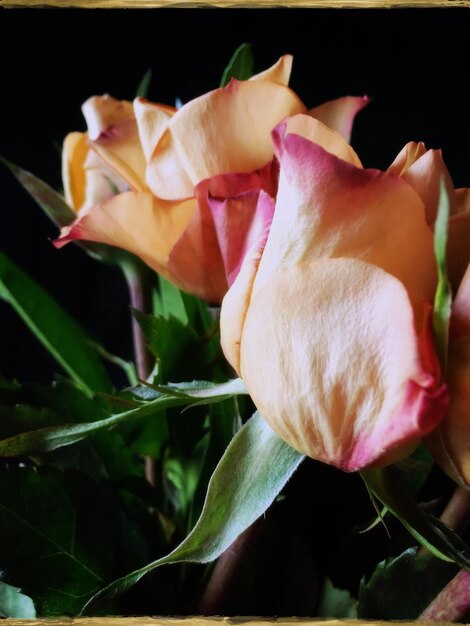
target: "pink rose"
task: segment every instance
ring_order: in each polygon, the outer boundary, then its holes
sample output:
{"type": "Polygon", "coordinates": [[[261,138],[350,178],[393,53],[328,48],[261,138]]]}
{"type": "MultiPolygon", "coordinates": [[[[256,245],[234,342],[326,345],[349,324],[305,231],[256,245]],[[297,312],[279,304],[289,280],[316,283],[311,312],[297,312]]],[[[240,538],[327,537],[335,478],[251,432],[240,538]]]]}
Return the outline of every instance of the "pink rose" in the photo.
{"type": "MultiPolygon", "coordinates": [[[[363,168],[357,155],[339,134],[309,116],[297,115],[284,120],[273,132],[275,151],[281,171],[273,221],[266,242],[260,238],[248,254],[237,277],[222,303],[221,320],[222,344],[228,360],[245,381],[251,396],[264,418],[284,441],[304,454],[347,471],[391,463],[406,457],[424,436],[437,427],[448,406],[448,387],[443,384],[434,348],[432,310],[437,278],[431,225],[435,217],[440,179],[444,176],[453,200],[456,196],[439,151],[426,151],[422,144],[408,144],[387,173],[363,168]]],[[[461,271],[456,244],[449,265],[459,265],[455,281],[461,271]]]]}
{"type": "MultiPolygon", "coordinates": [[[[61,246],[74,238],[111,244],[134,253],[155,270],[183,289],[211,301],[220,302],[238,272],[246,251],[261,234],[268,231],[272,216],[277,185],[277,171],[272,168],[273,148],[270,135],[272,128],[287,116],[306,111],[305,106],[288,85],[293,57],[284,56],[274,66],[246,81],[232,80],[227,87],[215,90],[189,102],[176,112],[140,98],[136,99],[127,119],[120,119],[109,128],[98,121],[96,132],[90,135],[86,144],[92,155],[127,184],[129,191],[116,184],[118,194],[109,199],[95,194],[96,201],[84,204],[78,220],[64,231],[56,245],[61,246]]],[[[309,111],[348,136],[355,114],[367,103],[365,98],[342,98],[309,111]]],[[[89,195],[85,187],[80,197],[89,195]]],[[[78,178],[83,188],[85,177],[78,178]]]]}

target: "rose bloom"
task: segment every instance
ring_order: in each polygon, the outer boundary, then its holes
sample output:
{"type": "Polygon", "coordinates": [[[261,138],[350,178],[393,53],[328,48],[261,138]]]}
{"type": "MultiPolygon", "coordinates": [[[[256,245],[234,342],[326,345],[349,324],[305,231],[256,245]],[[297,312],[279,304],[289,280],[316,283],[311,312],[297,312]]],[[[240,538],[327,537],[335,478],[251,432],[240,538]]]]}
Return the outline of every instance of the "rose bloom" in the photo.
{"type": "MultiPolygon", "coordinates": [[[[446,183],[454,215],[450,223],[449,268],[454,286],[460,283],[470,256],[464,251],[469,221],[457,217],[467,192],[455,192],[439,151],[426,150],[423,144],[408,143],[387,172],[363,168],[357,155],[339,134],[313,118],[301,114],[287,118],[273,132],[274,151],[281,171],[271,232],[252,247],[221,307],[222,344],[227,358],[245,382],[257,408],[276,433],[292,447],[313,458],[349,471],[392,463],[406,457],[442,420],[448,405],[448,389],[442,378],[434,347],[432,308],[437,282],[432,226],[437,212],[440,179],[446,183]]],[[[469,417],[469,293],[467,273],[465,294],[466,317],[462,323],[466,371],[449,378],[451,409],[469,417]]],[[[467,418],[464,447],[468,448],[470,426],[467,418]]]]}
{"type": "MultiPolygon", "coordinates": [[[[189,102],[178,110],[137,98],[133,103],[117,101],[109,97],[93,97],[83,107],[89,133],[72,133],[65,139],[63,174],[66,199],[78,214],[78,219],[61,233],[57,246],[79,239],[110,244],[134,253],[152,268],[184,290],[213,302],[220,302],[238,273],[245,253],[269,228],[274,207],[278,173],[273,164],[273,149],[270,132],[284,117],[299,113],[307,113],[306,107],[288,85],[293,57],[286,55],[270,68],[246,81],[233,80],[224,88],[219,88],[189,102]]],[[[354,116],[367,102],[366,98],[346,97],[326,103],[308,112],[349,138],[354,116]]]]}

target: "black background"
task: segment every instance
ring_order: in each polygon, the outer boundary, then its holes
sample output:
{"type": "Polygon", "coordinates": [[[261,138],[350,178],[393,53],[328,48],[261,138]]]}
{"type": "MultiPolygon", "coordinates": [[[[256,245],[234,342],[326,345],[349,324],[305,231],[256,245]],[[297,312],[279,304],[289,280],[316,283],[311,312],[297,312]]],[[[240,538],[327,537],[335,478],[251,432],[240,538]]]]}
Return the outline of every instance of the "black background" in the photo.
{"type": "MultiPolygon", "coordinates": [[[[256,71],[267,67],[286,51],[295,55],[291,85],[309,107],[342,95],[370,95],[373,100],[357,121],[352,142],[366,166],[386,167],[408,140],[424,140],[429,147],[441,147],[456,186],[470,186],[470,132],[468,96],[470,12],[466,9],[208,9],[196,9],[108,10],[42,9],[4,10],[0,12],[0,53],[2,60],[0,153],[60,189],[60,146],[67,131],[85,129],[79,105],[92,94],[109,93],[120,99],[132,99],[143,75],[149,67],[153,72],[149,98],[173,104],[177,96],[184,102],[217,86],[228,59],[241,42],[250,42],[254,47],[256,71]]],[[[4,167],[0,171],[0,247],[39,282],[107,348],[129,358],[131,353],[127,293],[118,270],[97,264],[72,245],[58,252],[50,243],[57,231],[4,167]]],[[[0,303],[0,374],[29,381],[48,382],[58,369],[5,303],[0,303]]]]}

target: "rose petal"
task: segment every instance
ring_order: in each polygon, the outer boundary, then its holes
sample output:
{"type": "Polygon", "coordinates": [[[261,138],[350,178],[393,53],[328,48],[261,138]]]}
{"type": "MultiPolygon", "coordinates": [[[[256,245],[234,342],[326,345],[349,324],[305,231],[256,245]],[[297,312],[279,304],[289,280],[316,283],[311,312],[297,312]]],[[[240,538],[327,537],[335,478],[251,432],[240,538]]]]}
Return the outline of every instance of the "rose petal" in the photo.
{"type": "Polygon", "coordinates": [[[244,81],[232,80],[227,87],[210,92],[184,105],[173,117],[149,163],[147,174],[148,185],[156,196],[173,200],[192,196],[194,185],[217,174],[233,172],[246,173],[262,167],[272,159],[273,151],[270,134],[272,128],[284,117],[306,110],[304,105],[288,87],[267,80],[244,81]]]}
{"type": "Polygon", "coordinates": [[[470,189],[466,188],[455,189],[455,200],[456,198],[455,212],[456,214],[465,213],[470,213],[470,189]]]}
{"type": "Polygon", "coordinates": [[[73,132],[67,135],[64,140],[62,154],[62,177],[64,188],[64,193],[67,204],[77,213],[84,203],[86,179],[84,169],[84,164],[88,154],[89,150],[87,142],[87,133],[73,132]]]}
{"type": "Polygon", "coordinates": [[[370,100],[368,96],[358,97],[348,96],[326,102],[310,110],[308,114],[322,123],[341,134],[344,139],[349,143],[351,138],[352,128],[356,115],[368,104],[370,100]]]}
{"type": "Polygon", "coordinates": [[[156,271],[173,280],[174,279],[167,267],[168,260],[171,250],[186,228],[195,208],[195,200],[178,203],[170,203],[158,200],[147,192],[127,192],[118,195],[106,202],[94,207],[72,225],[62,230],[61,237],[54,243],[58,248],[75,239],[111,244],[135,254],[156,271]]]}
{"type": "Polygon", "coordinates": [[[450,330],[450,346],[448,359],[447,378],[450,394],[450,403],[448,411],[439,428],[428,437],[427,443],[437,461],[452,478],[461,484],[470,486],[470,405],[469,401],[470,381],[470,265],[469,265],[453,303],[450,330]]]}
{"type": "Polygon", "coordinates": [[[176,110],[171,108],[155,104],[143,98],[136,98],[134,101],[134,110],[138,128],[139,136],[146,160],[149,161],[159,140],[160,140],[176,110]]]}
{"type": "Polygon", "coordinates": [[[126,181],[132,190],[139,191],[147,191],[145,180],[146,162],[144,153],[140,142],[136,120],[131,119],[118,123],[102,132],[99,138],[89,144],[90,146],[103,161],[114,171],[126,181]]]}
{"type": "Polygon", "coordinates": [[[212,215],[217,239],[225,269],[228,285],[232,284],[239,271],[245,255],[259,237],[266,241],[274,210],[274,198],[277,179],[277,172],[273,162],[265,167],[250,174],[229,174],[217,176],[202,182],[197,188],[196,196],[204,201],[208,205],[212,215]],[[260,191],[266,192],[260,196],[260,191]]]}
{"type": "Polygon", "coordinates": [[[316,258],[349,257],[358,258],[378,266],[399,279],[406,287],[416,312],[417,324],[422,317],[422,300],[433,301],[436,284],[436,276],[432,234],[424,219],[424,207],[416,192],[404,181],[391,175],[374,170],[359,169],[330,154],[318,145],[292,134],[282,135],[282,128],[278,128],[274,135],[281,171],[274,218],[254,286],[254,294],[270,281],[270,277],[276,272],[316,258]]]}
{"type": "Polygon", "coordinates": [[[250,303],[253,286],[264,246],[266,242],[259,238],[245,256],[240,270],[233,284],[224,297],[221,309],[220,318],[221,344],[224,353],[227,360],[240,377],[240,359],[241,339],[246,316],[250,303]]]}
{"type": "Polygon", "coordinates": [[[437,215],[440,193],[440,183],[444,180],[450,203],[450,214],[455,213],[455,193],[451,177],[443,161],[441,150],[425,150],[424,143],[417,144],[410,142],[402,151],[389,168],[389,172],[400,176],[414,188],[421,198],[425,206],[427,224],[433,225],[437,215]]]}
{"type": "Polygon", "coordinates": [[[457,291],[470,261],[470,212],[468,213],[457,213],[450,218],[449,223],[447,253],[447,270],[454,294],[457,291]]]}
{"type": "MultiPolygon", "coordinates": [[[[284,135],[292,134],[297,135],[321,146],[323,149],[341,159],[362,169],[362,165],[358,156],[353,149],[338,132],[330,128],[318,120],[306,115],[299,114],[291,117],[286,120],[285,126],[283,132],[284,135]]],[[[280,124],[278,131],[274,131],[273,135],[276,148],[282,151],[282,146],[278,139],[282,127],[280,124]]]]}
{"type": "Polygon", "coordinates": [[[373,464],[393,462],[408,455],[421,437],[432,429],[442,417],[446,401],[445,388],[435,392],[435,380],[421,365],[412,311],[406,291],[400,282],[382,270],[358,259],[331,259],[306,262],[276,273],[266,285],[252,297],[243,328],[241,355],[241,374],[257,407],[273,429],[290,445],[305,454],[348,471],[358,470],[373,464]]]}
{"type": "Polygon", "coordinates": [[[273,66],[251,77],[249,80],[253,81],[260,80],[266,80],[288,86],[292,69],[293,59],[293,55],[283,55],[273,66]]]}
{"type": "Polygon", "coordinates": [[[132,103],[118,100],[106,94],[103,96],[94,96],[88,99],[82,106],[82,112],[86,120],[89,138],[93,141],[98,139],[102,133],[106,133],[110,127],[128,120],[133,119],[134,115],[133,110],[132,103]]]}

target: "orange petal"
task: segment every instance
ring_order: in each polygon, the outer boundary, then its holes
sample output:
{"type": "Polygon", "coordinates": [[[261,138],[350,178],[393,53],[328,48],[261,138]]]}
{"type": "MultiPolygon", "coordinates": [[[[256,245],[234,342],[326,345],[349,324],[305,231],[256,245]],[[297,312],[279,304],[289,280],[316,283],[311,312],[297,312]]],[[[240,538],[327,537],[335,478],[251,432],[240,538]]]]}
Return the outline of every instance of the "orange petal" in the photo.
{"type": "Polygon", "coordinates": [[[64,193],[67,204],[77,213],[84,203],[86,179],[84,169],[84,164],[89,152],[86,133],[72,132],[66,136],[63,144],[62,157],[62,177],[64,188],[64,193]]]}
{"type": "Polygon", "coordinates": [[[455,198],[454,187],[449,173],[442,159],[442,154],[440,150],[425,150],[424,143],[416,144],[412,142],[405,147],[387,171],[401,176],[405,180],[417,191],[425,206],[427,223],[433,225],[436,219],[439,200],[441,179],[445,183],[450,203],[450,213],[455,213],[455,198]]]}
{"type": "Polygon", "coordinates": [[[82,106],[82,112],[86,120],[89,138],[93,141],[99,138],[101,134],[117,124],[134,118],[132,103],[125,101],[120,101],[106,94],[103,96],[94,96],[88,99],[82,106]]]}
{"type": "Polygon", "coordinates": [[[171,250],[186,228],[195,208],[195,200],[179,203],[170,203],[158,200],[147,192],[127,192],[118,195],[106,202],[92,208],[71,226],[62,230],[61,236],[55,243],[56,247],[60,247],[75,239],[98,242],[115,246],[137,255],[149,266],[169,279],[175,281],[167,267],[171,250]]]}
{"type": "Polygon", "coordinates": [[[273,66],[251,77],[250,80],[254,81],[257,80],[266,80],[288,86],[292,69],[293,57],[292,55],[283,55],[273,66]]]}
{"type": "Polygon", "coordinates": [[[175,111],[150,102],[143,98],[138,98],[134,100],[134,110],[138,128],[139,136],[146,160],[149,161],[154,151],[157,144],[168,126],[170,120],[175,111]]]}
{"type": "Polygon", "coordinates": [[[455,213],[470,213],[470,189],[466,188],[455,189],[455,198],[456,200],[455,213]]]}
{"type": "Polygon", "coordinates": [[[282,127],[275,132],[276,151],[280,164],[280,178],[275,211],[270,233],[259,268],[254,288],[254,293],[267,284],[274,273],[313,259],[339,257],[358,258],[380,267],[397,278],[405,285],[416,312],[416,320],[422,319],[422,300],[433,301],[436,284],[436,273],[432,234],[424,219],[424,207],[418,195],[406,182],[394,176],[374,170],[360,169],[332,155],[316,144],[294,134],[282,135],[282,127]]]}
{"type": "Polygon", "coordinates": [[[82,108],[87,124],[91,146],[108,167],[124,179],[133,190],[140,191],[146,191],[145,178],[145,172],[146,162],[140,141],[132,103],[115,99],[110,96],[93,96],[83,104],[82,108]]]}
{"type": "Polygon", "coordinates": [[[454,294],[457,291],[465,273],[470,259],[470,212],[466,213],[458,213],[452,216],[449,221],[448,241],[447,250],[447,270],[454,294]]]}
{"type": "Polygon", "coordinates": [[[259,238],[245,256],[240,270],[235,280],[223,299],[220,316],[221,345],[226,358],[235,371],[240,375],[240,362],[241,340],[244,325],[251,298],[252,290],[265,242],[259,238]]]}
{"type": "Polygon", "coordinates": [[[287,119],[284,134],[292,134],[297,135],[317,144],[330,153],[347,162],[360,168],[362,167],[359,157],[350,145],[346,141],[340,133],[330,128],[320,121],[307,115],[298,114],[287,119]]]}
{"type": "Polygon", "coordinates": [[[466,272],[453,304],[451,321],[450,344],[448,363],[447,378],[450,394],[450,405],[446,416],[439,428],[428,438],[427,442],[435,458],[445,471],[456,481],[466,486],[470,486],[470,405],[469,401],[470,387],[470,264],[466,272]]]}
{"type": "Polygon", "coordinates": [[[210,92],[184,105],[173,117],[149,164],[147,172],[147,182],[154,194],[162,198],[173,200],[192,196],[194,185],[217,174],[233,172],[242,173],[250,172],[263,166],[272,159],[273,149],[270,134],[272,128],[284,117],[306,110],[304,105],[288,87],[267,80],[244,81],[232,80],[227,87],[210,92]]]}
{"type": "Polygon", "coordinates": [[[435,391],[436,380],[422,367],[411,307],[406,291],[400,282],[382,270],[360,260],[342,258],[305,262],[276,273],[266,285],[253,296],[244,323],[241,344],[241,374],[258,409],[269,424],[289,445],[313,458],[351,472],[372,465],[389,463],[405,457],[442,417],[446,404],[445,388],[435,391]]]}
{"type": "Polygon", "coordinates": [[[369,100],[368,96],[358,97],[347,96],[326,102],[310,110],[307,113],[341,135],[349,143],[351,138],[351,134],[354,121],[357,114],[368,104],[369,100]]]}

